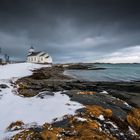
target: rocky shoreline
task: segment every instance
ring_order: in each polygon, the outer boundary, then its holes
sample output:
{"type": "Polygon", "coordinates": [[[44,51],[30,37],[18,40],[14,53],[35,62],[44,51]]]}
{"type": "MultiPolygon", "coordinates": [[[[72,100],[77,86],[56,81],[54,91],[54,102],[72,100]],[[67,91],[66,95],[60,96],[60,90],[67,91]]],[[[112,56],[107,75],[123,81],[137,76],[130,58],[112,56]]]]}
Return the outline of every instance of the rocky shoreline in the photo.
{"type": "MultiPolygon", "coordinates": [[[[47,95],[54,96],[54,92],[61,91],[61,94],[65,94],[69,96],[72,101],[78,102],[84,105],[85,107],[80,109],[76,112],[75,116],[64,116],[62,120],[56,120],[51,124],[46,123],[42,126],[37,126],[26,128],[24,122],[16,122],[8,127],[8,131],[13,131],[13,127],[17,129],[22,131],[13,137],[12,140],[17,140],[19,137],[23,140],[29,137],[29,139],[47,140],[51,139],[54,140],[58,139],[71,140],[79,140],[83,139],[94,140],[117,140],[115,139],[123,140],[136,140],[140,139],[140,102],[140,82],[114,82],[116,83],[108,82],[94,82],[82,81],[63,74],[66,69],[78,68],[79,66],[68,67],[60,65],[56,65],[51,67],[46,68],[42,68],[38,70],[33,70],[33,75],[19,79],[13,84],[18,90],[17,94],[26,98],[36,96],[42,99],[47,95]]],[[[88,70],[89,67],[83,68],[88,70]]],[[[82,67],[79,68],[82,69],[82,67]]]]}

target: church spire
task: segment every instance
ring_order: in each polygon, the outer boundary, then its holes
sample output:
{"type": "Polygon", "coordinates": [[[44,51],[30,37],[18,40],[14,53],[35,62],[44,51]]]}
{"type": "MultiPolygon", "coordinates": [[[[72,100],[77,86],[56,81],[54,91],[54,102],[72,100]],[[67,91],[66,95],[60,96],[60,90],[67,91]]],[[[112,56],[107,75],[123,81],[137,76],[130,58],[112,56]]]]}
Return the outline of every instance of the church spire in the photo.
{"type": "Polygon", "coordinates": [[[31,46],[28,52],[28,54],[33,54],[31,53],[35,52],[34,48],[35,47],[31,46]]]}

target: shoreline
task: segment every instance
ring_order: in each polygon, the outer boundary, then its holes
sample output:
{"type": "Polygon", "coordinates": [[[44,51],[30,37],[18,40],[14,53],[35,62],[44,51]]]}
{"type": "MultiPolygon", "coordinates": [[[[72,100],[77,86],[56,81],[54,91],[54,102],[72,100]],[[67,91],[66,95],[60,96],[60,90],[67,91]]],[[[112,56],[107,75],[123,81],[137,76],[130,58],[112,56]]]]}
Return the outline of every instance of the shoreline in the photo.
{"type": "MultiPolygon", "coordinates": [[[[44,134],[44,130],[48,134],[48,126],[51,125],[53,129],[62,128],[70,121],[74,119],[75,120],[71,125],[77,124],[79,122],[74,118],[82,118],[81,120],[90,120],[90,121],[84,121],[79,127],[87,130],[88,134],[90,131],[90,125],[86,129],[84,123],[88,124],[91,121],[94,125],[99,125],[100,123],[101,127],[96,128],[96,133],[93,134],[97,136],[102,135],[102,139],[107,138],[111,140],[124,138],[127,139],[138,139],[140,132],[139,134],[138,126],[131,124],[134,120],[128,121],[128,116],[133,109],[140,107],[139,100],[139,94],[140,89],[139,82],[119,82],[115,83],[109,82],[93,82],[75,79],[69,75],[64,75],[65,68],[58,66],[54,66],[50,68],[42,68],[38,70],[34,70],[31,76],[24,77],[18,80],[15,84],[16,87],[18,84],[18,94],[23,96],[25,98],[33,97],[38,95],[38,93],[45,91],[49,91],[49,94],[59,91],[61,91],[61,94],[65,94],[69,96],[71,100],[80,103],[86,107],[82,109],[77,110],[77,113],[73,116],[68,116],[64,117],[61,121],[57,120],[52,124],[48,124],[45,128],[42,125],[43,129],[39,133],[44,134]],[[106,127],[108,120],[115,125],[110,128],[106,127]],[[121,127],[120,123],[126,127],[124,131],[121,127]],[[136,134],[135,136],[129,129],[131,128],[136,134]],[[99,134],[99,128],[103,130],[99,134]],[[94,117],[90,116],[91,111],[94,117]],[[110,134],[105,131],[106,129],[110,134]],[[135,98],[131,98],[134,96],[135,94],[135,98]],[[96,124],[95,121],[99,122],[96,124]],[[115,129],[117,126],[117,130],[115,129]],[[116,131],[118,132],[116,135],[116,131]],[[137,103],[136,101],[137,98],[137,103]]],[[[70,134],[74,131],[68,127],[64,128],[65,132],[62,138],[66,139],[79,137],[79,134],[70,134]],[[66,135],[66,130],[69,128],[70,132],[66,135]]],[[[48,92],[41,95],[40,98],[43,99],[48,96],[48,92]]],[[[75,126],[76,131],[81,134],[80,129],[75,126]]],[[[20,133],[16,135],[15,134],[14,138],[18,137],[22,134],[20,133]]],[[[32,134],[37,132],[32,128],[32,134]]],[[[26,130],[27,129],[23,129],[22,136],[26,130]]],[[[59,135],[60,133],[58,130],[57,132],[59,135]]],[[[53,131],[52,129],[52,133],[56,133],[53,131]]],[[[50,134],[51,138],[53,136],[50,134]]]]}

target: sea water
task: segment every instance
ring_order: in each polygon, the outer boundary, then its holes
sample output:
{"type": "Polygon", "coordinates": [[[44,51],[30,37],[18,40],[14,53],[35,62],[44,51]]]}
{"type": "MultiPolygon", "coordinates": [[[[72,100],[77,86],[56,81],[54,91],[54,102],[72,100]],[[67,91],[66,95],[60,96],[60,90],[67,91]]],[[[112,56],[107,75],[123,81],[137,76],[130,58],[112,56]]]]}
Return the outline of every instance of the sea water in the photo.
{"type": "Polygon", "coordinates": [[[66,74],[68,74],[81,80],[94,81],[111,81],[115,82],[120,81],[140,81],[140,64],[93,64],[93,67],[97,66],[95,67],[106,68],[103,70],[68,70],[67,69],[66,74]]]}

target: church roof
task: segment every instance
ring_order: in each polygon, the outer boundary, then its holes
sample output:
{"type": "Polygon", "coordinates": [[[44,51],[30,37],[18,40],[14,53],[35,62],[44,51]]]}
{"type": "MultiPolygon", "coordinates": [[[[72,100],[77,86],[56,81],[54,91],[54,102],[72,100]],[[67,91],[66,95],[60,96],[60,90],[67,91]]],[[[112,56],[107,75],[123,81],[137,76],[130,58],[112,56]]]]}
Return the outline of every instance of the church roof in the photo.
{"type": "Polygon", "coordinates": [[[42,52],[32,52],[32,53],[28,55],[28,57],[31,56],[38,56],[36,55],[43,56],[47,54],[48,53],[42,52]],[[42,55],[39,55],[40,54],[42,55]]]}
{"type": "Polygon", "coordinates": [[[32,47],[31,45],[30,49],[34,49],[33,45],[32,47]]]}
{"type": "Polygon", "coordinates": [[[44,53],[39,56],[43,56],[47,54],[47,53],[44,52],[44,53]]]}
{"type": "Polygon", "coordinates": [[[32,52],[32,53],[28,55],[28,57],[31,56],[36,56],[42,52],[32,52]]]}

